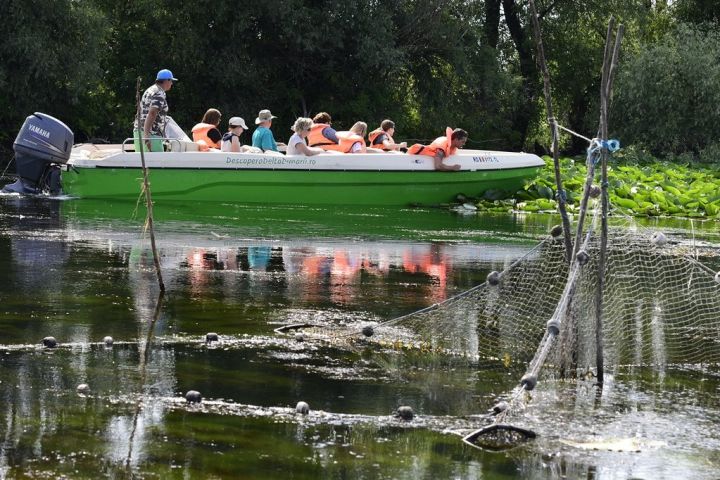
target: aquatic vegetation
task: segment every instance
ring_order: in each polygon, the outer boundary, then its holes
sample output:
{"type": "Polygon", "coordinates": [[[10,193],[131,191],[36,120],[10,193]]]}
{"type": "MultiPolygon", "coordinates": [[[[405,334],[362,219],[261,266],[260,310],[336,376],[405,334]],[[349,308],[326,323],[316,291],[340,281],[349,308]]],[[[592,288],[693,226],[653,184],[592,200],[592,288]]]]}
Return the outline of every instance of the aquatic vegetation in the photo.
{"type": "MultiPolygon", "coordinates": [[[[677,164],[666,161],[640,162],[630,156],[616,155],[609,164],[609,195],[612,208],[634,216],[672,216],[720,220],[720,169],[715,166],[702,166],[695,164],[677,164]]],[[[556,191],[551,157],[544,157],[547,167],[521,190],[513,194],[496,190],[487,191],[477,203],[478,211],[507,213],[512,211],[535,212],[557,212],[556,191]]],[[[562,158],[561,171],[567,198],[569,212],[578,212],[587,169],[583,159],[562,158]]]]}

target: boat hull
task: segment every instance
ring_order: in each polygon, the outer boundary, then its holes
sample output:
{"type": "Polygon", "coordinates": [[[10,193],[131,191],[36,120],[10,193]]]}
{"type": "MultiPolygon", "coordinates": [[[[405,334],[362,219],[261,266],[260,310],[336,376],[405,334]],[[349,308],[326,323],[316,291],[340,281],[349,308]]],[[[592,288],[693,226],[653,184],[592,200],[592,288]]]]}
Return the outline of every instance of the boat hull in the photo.
{"type": "MultiPolygon", "coordinates": [[[[538,169],[532,167],[509,170],[464,172],[327,172],[305,171],[256,171],[228,172],[220,170],[180,170],[152,169],[149,174],[153,199],[253,203],[368,205],[405,205],[413,203],[430,204],[453,201],[459,192],[471,196],[478,195],[489,189],[500,189],[514,191],[522,187],[525,179],[534,176],[538,169]]],[[[142,173],[139,169],[112,169],[87,169],[78,173],[71,171],[63,173],[63,185],[67,193],[82,198],[137,198],[141,191],[142,173]]]]}
{"type": "MultiPolygon", "coordinates": [[[[447,162],[451,165],[453,159],[464,165],[462,170],[451,172],[434,171],[430,157],[402,155],[375,156],[329,155],[296,158],[288,157],[182,153],[171,156],[160,153],[146,154],[153,200],[207,201],[232,203],[352,205],[381,205],[436,204],[454,201],[457,195],[476,196],[489,189],[500,189],[513,192],[522,187],[525,180],[534,176],[545,162],[533,155],[500,152],[506,156],[452,156],[447,162]]],[[[82,198],[113,199],[137,199],[141,191],[142,175],[137,154],[118,154],[101,160],[71,159],[68,170],[63,173],[63,188],[69,195],[82,198]]]]}

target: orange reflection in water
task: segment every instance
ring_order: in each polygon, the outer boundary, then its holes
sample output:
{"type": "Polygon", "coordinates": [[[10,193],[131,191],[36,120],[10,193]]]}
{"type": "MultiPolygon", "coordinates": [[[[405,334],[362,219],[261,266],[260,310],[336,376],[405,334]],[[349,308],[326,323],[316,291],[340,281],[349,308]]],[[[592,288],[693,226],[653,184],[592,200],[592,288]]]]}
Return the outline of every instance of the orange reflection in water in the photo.
{"type": "Polygon", "coordinates": [[[202,293],[210,282],[212,271],[216,270],[217,262],[217,257],[214,252],[210,253],[205,248],[193,248],[186,253],[184,262],[189,271],[188,280],[191,287],[191,293],[195,295],[202,293]]]}
{"type": "Polygon", "coordinates": [[[215,249],[193,248],[186,252],[180,266],[189,269],[187,278],[194,295],[211,287],[212,271],[223,270],[261,274],[249,276],[250,283],[266,282],[269,278],[261,272],[285,272],[289,295],[299,295],[307,300],[326,295],[333,303],[348,304],[357,300],[364,283],[375,278],[380,281],[386,280],[392,271],[429,277],[431,281],[425,286],[428,298],[435,303],[446,299],[447,280],[451,270],[450,257],[443,252],[444,246],[439,244],[400,245],[390,244],[365,246],[281,247],[253,246],[242,248],[223,248],[215,249]]]}
{"type": "Polygon", "coordinates": [[[433,278],[437,284],[435,288],[431,288],[431,298],[436,303],[446,299],[446,291],[448,274],[450,269],[448,258],[442,251],[441,245],[431,244],[425,249],[411,249],[403,253],[403,268],[406,272],[415,273],[421,272],[433,278]]]}

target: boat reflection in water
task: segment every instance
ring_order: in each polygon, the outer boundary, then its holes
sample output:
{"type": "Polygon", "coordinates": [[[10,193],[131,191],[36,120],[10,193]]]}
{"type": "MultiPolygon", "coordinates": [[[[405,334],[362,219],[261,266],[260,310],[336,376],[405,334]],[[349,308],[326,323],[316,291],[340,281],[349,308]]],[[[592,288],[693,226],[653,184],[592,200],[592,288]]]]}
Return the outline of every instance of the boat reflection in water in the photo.
{"type": "MultiPolygon", "coordinates": [[[[186,287],[191,296],[216,296],[223,291],[225,296],[236,297],[246,291],[256,298],[281,294],[290,302],[330,302],[339,306],[359,306],[362,302],[372,298],[375,290],[392,288],[399,280],[407,288],[423,294],[420,299],[407,295],[397,301],[409,300],[412,304],[441,302],[461,286],[469,287],[473,284],[457,285],[455,281],[448,285],[448,278],[455,274],[453,264],[457,263],[463,278],[481,280],[480,273],[474,275],[472,269],[484,269],[486,263],[504,263],[524,253],[525,247],[494,247],[471,245],[452,245],[437,243],[371,242],[354,243],[320,242],[277,242],[270,244],[240,244],[236,246],[171,246],[165,241],[160,244],[161,265],[166,281],[186,287]]],[[[152,257],[146,244],[140,243],[131,247],[130,268],[152,269],[152,257]]]]}

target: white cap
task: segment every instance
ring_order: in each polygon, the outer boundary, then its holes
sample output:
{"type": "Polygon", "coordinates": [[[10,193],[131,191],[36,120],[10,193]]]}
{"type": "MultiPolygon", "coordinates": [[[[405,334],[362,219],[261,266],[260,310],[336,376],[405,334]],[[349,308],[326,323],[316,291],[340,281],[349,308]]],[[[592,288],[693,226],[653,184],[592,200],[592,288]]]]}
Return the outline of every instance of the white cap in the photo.
{"type": "Polygon", "coordinates": [[[248,130],[248,128],[245,123],[242,117],[233,117],[229,119],[228,123],[229,127],[235,127],[239,126],[243,128],[244,130],[248,130]]]}

